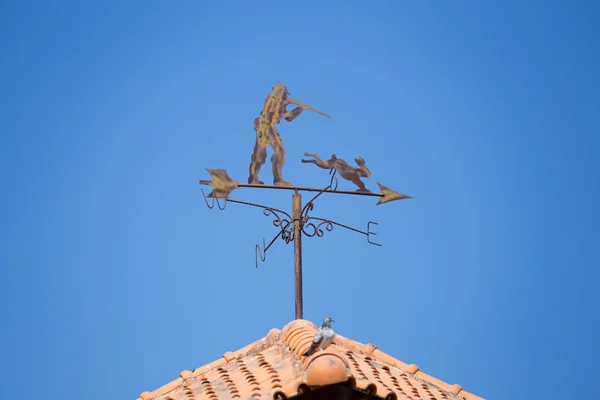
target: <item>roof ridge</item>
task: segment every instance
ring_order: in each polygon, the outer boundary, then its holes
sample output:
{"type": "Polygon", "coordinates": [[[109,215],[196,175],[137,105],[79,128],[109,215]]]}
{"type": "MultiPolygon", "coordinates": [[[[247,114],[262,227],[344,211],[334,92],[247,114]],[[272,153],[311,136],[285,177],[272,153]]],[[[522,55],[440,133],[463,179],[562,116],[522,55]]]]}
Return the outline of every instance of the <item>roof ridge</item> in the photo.
{"type": "MultiPolygon", "coordinates": [[[[318,365],[323,365],[325,359],[337,363],[338,367],[334,380],[327,384],[339,382],[349,379],[353,382],[350,386],[360,388],[384,398],[395,399],[395,391],[411,396],[419,390],[410,384],[410,376],[415,382],[424,382],[422,389],[430,393],[432,398],[436,398],[429,390],[438,390],[470,400],[484,400],[464,390],[457,384],[452,385],[422,372],[416,364],[407,364],[380,350],[373,344],[364,344],[336,333],[331,349],[315,353],[311,356],[303,356],[311,344],[317,327],[312,321],[298,319],[287,323],[280,329],[272,328],[266,336],[243,347],[236,351],[226,351],[221,358],[191,371],[187,370],[182,371],[177,379],[151,392],[143,392],[137,400],[146,400],[155,399],[177,389],[201,376],[214,374],[213,370],[234,369],[244,358],[258,356],[264,361],[264,353],[273,347],[283,348],[290,352],[299,363],[292,372],[299,373],[296,378],[283,382],[278,376],[277,395],[281,394],[284,398],[302,385],[306,385],[306,378],[318,376],[324,370],[318,365]],[[406,384],[412,387],[413,393],[405,393],[401,387],[406,384]],[[400,371],[399,380],[386,364],[400,371]],[[377,367],[378,363],[384,367],[377,367]],[[429,388],[431,384],[435,389],[429,388]],[[386,380],[388,384],[381,380],[386,380]]],[[[310,378],[315,382],[328,382],[321,379],[310,378]]],[[[281,368],[292,368],[288,361],[288,367],[282,365],[281,368]]],[[[279,350],[274,350],[277,354],[281,354],[279,350]]]]}

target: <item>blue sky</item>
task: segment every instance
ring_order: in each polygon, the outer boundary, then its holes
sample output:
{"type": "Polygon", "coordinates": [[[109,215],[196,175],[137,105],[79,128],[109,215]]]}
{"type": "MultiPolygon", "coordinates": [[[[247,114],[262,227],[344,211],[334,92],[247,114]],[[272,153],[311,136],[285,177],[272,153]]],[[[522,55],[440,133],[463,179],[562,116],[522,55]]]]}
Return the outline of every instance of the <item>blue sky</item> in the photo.
{"type": "MultiPolygon", "coordinates": [[[[277,233],[260,211],[230,203],[223,212],[205,207],[197,180],[209,178],[205,168],[226,168],[233,178],[245,182],[254,141],[253,121],[276,80],[286,84],[293,96],[331,115],[331,120],[310,112],[278,127],[287,150],[284,178],[301,186],[326,186],[328,172],[299,162],[305,151],[351,160],[362,155],[374,176],[364,181],[372,191],[378,182],[415,198],[376,207],[374,198],[322,196],[312,213],[363,229],[373,219],[381,247],[370,246],[363,236],[339,229],[304,241],[305,318],[317,323],[332,314],[339,334],[370,344],[440,379],[487,398],[594,398],[599,344],[598,246],[600,237],[599,198],[598,6],[592,1],[562,2],[298,2],[30,2],[4,2],[0,5],[2,194],[0,220],[0,298],[3,323],[1,353],[5,397],[130,399],[175,379],[182,370],[199,367],[258,339],[294,319],[292,245],[277,243],[257,270],[254,266],[254,246],[277,233]]],[[[289,209],[292,200],[288,192],[237,190],[233,198],[289,209]]],[[[268,159],[260,176],[270,183],[271,165],[268,159]]],[[[354,189],[349,182],[340,182],[340,189],[354,189]]]]}

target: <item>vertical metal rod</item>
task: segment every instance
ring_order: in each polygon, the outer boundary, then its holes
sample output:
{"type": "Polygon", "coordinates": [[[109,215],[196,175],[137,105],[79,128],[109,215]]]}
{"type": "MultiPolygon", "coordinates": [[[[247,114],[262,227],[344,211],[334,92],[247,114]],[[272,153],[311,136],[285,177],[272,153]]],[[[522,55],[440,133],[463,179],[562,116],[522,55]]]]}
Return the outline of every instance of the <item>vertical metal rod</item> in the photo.
{"type": "Polygon", "coordinates": [[[295,313],[296,319],[303,319],[303,305],[302,282],[302,239],[301,224],[302,202],[301,195],[296,191],[292,196],[292,215],[294,226],[294,270],[295,292],[295,313]]]}

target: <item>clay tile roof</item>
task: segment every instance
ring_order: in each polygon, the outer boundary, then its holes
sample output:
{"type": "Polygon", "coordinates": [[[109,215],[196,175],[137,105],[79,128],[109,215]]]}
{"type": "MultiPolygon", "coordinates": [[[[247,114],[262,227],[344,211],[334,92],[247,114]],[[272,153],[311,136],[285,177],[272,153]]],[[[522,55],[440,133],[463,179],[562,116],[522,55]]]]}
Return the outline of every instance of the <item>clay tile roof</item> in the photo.
{"type": "Polygon", "coordinates": [[[281,329],[272,329],[267,336],[235,352],[227,352],[218,360],[191,371],[182,371],[179,378],[152,392],[143,392],[137,400],[245,400],[256,399],[283,400],[310,390],[337,383],[346,383],[352,388],[386,400],[423,399],[431,400],[454,399],[479,400],[483,399],[462,389],[460,385],[451,385],[423,373],[413,364],[408,365],[381,351],[371,344],[365,345],[338,335],[331,346],[308,357],[301,356],[309,346],[317,327],[311,322],[304,320],[294,320],[281,329]]]}

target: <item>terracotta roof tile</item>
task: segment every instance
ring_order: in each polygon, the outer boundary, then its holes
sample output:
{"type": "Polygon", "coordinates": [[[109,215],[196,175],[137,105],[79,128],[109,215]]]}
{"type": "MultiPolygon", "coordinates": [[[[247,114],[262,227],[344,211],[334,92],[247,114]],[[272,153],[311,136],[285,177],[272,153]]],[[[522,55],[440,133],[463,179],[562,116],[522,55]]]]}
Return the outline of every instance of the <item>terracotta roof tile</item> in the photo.
{"type": "Polygon", "coordinates": [[[235,352],[226,352],[220,359],[192,371],[184,370],[177,379],[152,392],[143,392],[137,400],[244,400],[257,399],[282,400],[306,391],[337,383],[347,383],[352,388],[386,400],[402,400],[406,399],[435,400],[449,399],[484,400],[480,397],[464,391],[460,385],[451,385],[425,374],[414,364],[408,365],[379,350],[372,344],[365,345],[338,335],[331,346],[306,358],[302,355],[309,347],[317,327],[309,321],[297,320],[289,323],[281,329],[272,329],[266,337],[235,352]]]}

